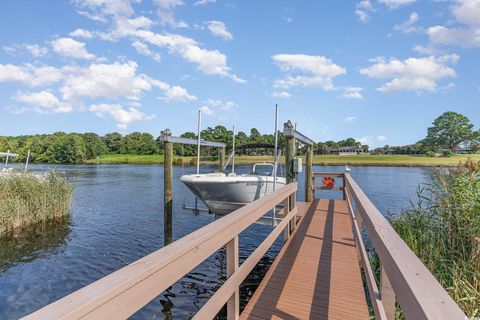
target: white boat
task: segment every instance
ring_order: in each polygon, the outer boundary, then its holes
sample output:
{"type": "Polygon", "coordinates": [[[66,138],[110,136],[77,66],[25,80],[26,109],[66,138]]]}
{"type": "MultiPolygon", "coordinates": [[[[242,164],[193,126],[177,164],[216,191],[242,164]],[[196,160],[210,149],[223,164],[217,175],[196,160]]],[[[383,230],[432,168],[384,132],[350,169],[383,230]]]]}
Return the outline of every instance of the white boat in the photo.
{"type": "Polygon", "coordinates": [[[228,174],[222,173],[195,174],[183,175],[181,180],[194,195],[205,203],[210,212],[219,215],[225,215],[274,191],[286,185],[286,179],[282,177],[278,177],[274,178],[274,164],[268,163],[262,163],[253,165],[252,173],[244,174],[238,174],[232,173],[228,174]],[[273,184],[276,178],[276,185],[273,184]]]}
{"type": "MultiPolygon", "coordinates": [[[[191,192],[207,206],[210,212],[219,215],[225,215],[243,206],[269,194],[278,189],[286,185],[286,179],[282,177],[277,177],[278,159],[278,104],[275,110],[275,127],[274,164],[268,163],[258,163],[253,166],[251,173],[245,174],[235,174],[235,127],[233,127],[232,136],[232,151],[231,155],[223,169],[224,171],[232,160],[231,173],[227,174],[221,172],[217,173],[199,174],[200,159],[201,123],[201,113],[199,110],[198,117],[197,170],[197,174],[183,175],[181,180],[191,192]]],[[[262,148],[267,147],[262,144],[262,148]]]]}

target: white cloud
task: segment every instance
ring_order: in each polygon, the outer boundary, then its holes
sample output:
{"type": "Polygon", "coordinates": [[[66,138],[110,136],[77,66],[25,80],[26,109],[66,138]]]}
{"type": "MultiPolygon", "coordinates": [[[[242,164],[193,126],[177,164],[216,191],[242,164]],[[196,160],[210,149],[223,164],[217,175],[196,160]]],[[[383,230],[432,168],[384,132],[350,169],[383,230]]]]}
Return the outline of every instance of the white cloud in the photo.
{"type": "Polygon", "coordinates": [[[355,14],[358,20],[364,23],[368,22],[370,18],[369,13],[370,12],[374,11],[373,7],[370,1],[371,0],[362,0],[356,4],[356,7],[355,14]]]}
{"type": "Polygon", "coordinates": [[[234,108],[235,108],[236,104],[232,101],[225,101],[218,99],[212,99],[210,98],[204,103],[211,108],[215,108],[219,107],[223,110],[230,110],[234,108]]]}
{"type": "Polygon", "coordinates": [[[287,98],[291,97],[291,94],[289,92],[285,91],[275,91],[271,93],[271,96],[275,98],[287,98]]]}
{"type": "Polygon", "coordinates": [[[63,71],[57,68],[49,66],[36,66],[29,64],[25,64],[20,66],[9,64],[4,65],[0,64],[0,83],[5,82],[20,82],[32,86],[43,86],[51,84],[57,82],[61,80],[63,76],[63,71]]]}
{"type": "Polygon", "coordinates": [[[102,103],[100,104],[94,104],[90,105],[89,110],[95,113],[98,117],[103,117],[107,114],[111,116],[115,121],[118,128],[122,129],[126,129],[128,125],[132,122],[137,121],[154,119],[155,115],[148,116],[143,113],[136,108],[130,107],[127,109],[118,104],[106,104],[102,103]]]}
{"type": "Polygon", "coordinates": [[[73,31],[68,34],[72,37],[80,38],[89,39],[93,38],[93,36],[92,32],[89,31],[84,29],[79,28],[73,31]]]}
{"type": "Polygon", "coordinates": [[[85,59],[90,60],[96,57],[87,51],[85,47],[85,43],[77,41],[71,38],[59,38],[52,41],[52,46],[54,51],[59,54],[68,57],[79,59],[85,59]]]}
{"type": "Polygon", "coordinates": [[[299,86],[303,87],[316,86],[323,88],[325,90],[330,90],[335,89],[331,79],[346,72],[345,69],[335,64],[329,59],[323,56],[316,56],[301,54],[278,54],[271,57],[282,71],[290,73],[299,73],[302,75],[289,75],[283,79],[279,79],[275,80],[274,87],[287,89],[292,87],[299,86]]]}
{"type": "Polygon", "coordinates": [[[363,99],[363,97],[361,93],[363,90],[363,88],[359,87],[352,87],[346,86],[348,87],[343,87],[343,92],[342,96],[343,98],[356,99],[363,99]]]}
{"type": "Polygon", "coordinates": [[[190,95],[186,89],[182,87],[178,86],[173,86],[166,89],[165,94],[164,100],[169,101],[181,102],[184,101],[193,101],[197,100],[197,97],[193,95],[190,95]]]}
{"type": "Polygon", "coordinates": [[[154,1],[158,8],[157,13],[159,17],[160,23],[162,25],[169,25],[175,28],[182,28],[189,27],[187,23],[183,21],[177,21],[174,16],[174,11],[176,7],[184,5],[184,0],[154,0],[154,1]]]}
{"type": "Polygon", "coordinates": [[[151,51],[148,46],[144,43],[140,41],[134,41],[133,43],[132,41],[132,46],[135,48],[138,53],[143,55],[151,57],[154,60],[158,62],[161,60],[161,55],[158,53],[151,51]]]}
{"type": "Polygon", "coordinates": [[[405,34],[416,32],[420,29],[414,25],[418,22],[419,17],[418,13],[414,12],[412,12],[409,16],[408,20],[400,24],[394,26],[394,30],[400,31],[401,32],[405,34]]]}
{"type": "Polygon", "coordinates": [[[229,110],[233,109],[236,105],[233,101],[226,101],[222,107],[223,110],[229,110]]]}
{"type": "Polygon", "coordinates": [[[360,142],[363,145],[369,145],[369,146],[373,145],[373,141],[374,142],[372,137],[370,136],[362,136],[364,137],[355,138],[355,140],[360,142]]]}
{"type": "Polygon", "coordinates": [[[456,19],[460,22],[471,27],[480,27],[480,0],[459,0],[457,5],[453,7],[452,11],[456,19]]]}
{"type": "Polygon", "coordinates": [[[150,30],[155,23],[153,22],[155,21],[143,16],[132,18],[133,19],[123,17],[119,17],[115,19],[114,24],[115,22],[115,28],[112,32],[105,34],[100,34],[100,36],[106,40],[113,40],[118,39],[122,37],[134,35],[137,30],[150,30]]]}
{"type": "Polygon", "coordinates": [[[231,68],[227,64],[227,56],[216,50],[209,50],[201,48],[194,39],[175,34],[157,34],[147,30],[137,30],[134,35],[151,44],[161,47],[166,47],[173,53],[178,54],[188,61],[197,64],[200,71],[208,75],[217,75],[231,78],[236,82],[242,83],[247,82],[231,72],[231,68]]]}
{"type": "Polygon", "coordinates": [[[382,143],[388,139],[387,137],[383,135],[380,135],[376,137],[368,136],[364,136],[359,138],[355,138],[355,140],[359,141],[362,145],[369,145],[370,147],[377,143],[374,142],[377,142],[382,143]]]}
{"type": "Polygon", "coordinates": [[[434,44],[453,45],[457,45],[463,47],[476,47],[480,46],[480,29],[477,30],[469,28],[448,28],[444,26],[435,26],[428,28],[427,33],[431,42],[434,44]]]}
{"type": "Polygon", "coordinates": [[[48,54],[48,49],[37,44],[24,44],[23,47],[31,53],[33,57],[39,57],[44,56],[48,54]]]}
{"type": "Polygon", "coordinates": [[[60,89],[63,95],[63,99],[67,101],[79,101],[82,97],[95,98],[101,97],[110,98],[125,97],[132,100],[138,100],[144,91],[149,91],[152,86],[150,79],[146,76],[142,74],[136,75],[137,62],[129,61],[125,63],[103,64],[92,64],[86,68],[81,68],[73,69],[71,75],[65,79],[65,83],[60,89]]]}
{"type": "MultiPolygon", "coordinates": [[[[106,22],[106,16],[131,16],[134,12],[130,0],[74,0],[72,1],[78,8],[77,12],[82,15],[88,18],[93,20],[102,22],[106,22]]],[[[133,0],[133,2],[139,2],[134,0],[133,0]]]]}
{"type": "Polygon", "coordinates": [[[458,0],[452,8],[452,13],[457,23],[462,25],[459,27],[449,27],[438,25],[428,28],[427,33],[431,43],[439,45],[457,45],[463,47],[480,47],[480,0],[458,0]]]}
{"type": "Polygon", "coordinates": [[[12,56],[15,56],[16,50],[16,48],[11,46],[3,46],[2,48],[5,52],[6,53],[12,56]]]}
{"type": "Polygon", "coordinates": [[[13,98],[14,100],[25,104],[30,106],[33,111],[40,113],[65,113],[73,111],[73,108],[69,105],[60,101],[56,96],[49,91],[42,91],[38,92],[20,92],[16,94],[13,98]]]}
{"type": "Polygon", "coordinates": [[[203,106],[199,108],[200,112],[203,114],[210,115],[214,115],[214,111],[209,107],[207,106],[203,106]]]}
{"type": "Polygon", "coordinates": [[[198,0],[193,4],[196,6],[201,6],[216,2],[216,0],[198,0]]]}
{"type": "Polygon", "coordinates": [[[374,64],[370,67],[361,69],[360,73],[376,79],[391,79],[376,90],[389,93],[405,90],[409,90],[418,92],[433,91],[437,90],[437,82],[445,78],[451,78],[456,76],[456,72],[448,65],[455,64],[458,60],[460,56],[452,54],[437,57],[431,56],[420,58],[409,58],[403,61],[393,58],[388,62],[381,58],[373,59],[374,64]]]}
{"type": "Polygon", "coordinates": [[[344,119],[344,121],[345,123],[350,125],[354,124],[354,123],[356,119],[356,117],[355,116],[351,116],[344,119]]]}
{"type": "Polygon", "coordinates": [[[395,9],[404,6],[409,5],[416,2],[416,0],[377,0],[381,3],[385,5],[389,8],[391,9],[395,9]]]}
{"type": "Polygon", "coordinates": [[[216,21],[212,20],[213,21],[209,21],[205,22],[205,23],[207,27],[214,36],[220,37],[224,39],[225,40],[231,40],[233,39],[233,35],[228,31],[224,23],[220,21],[216,21]]]}

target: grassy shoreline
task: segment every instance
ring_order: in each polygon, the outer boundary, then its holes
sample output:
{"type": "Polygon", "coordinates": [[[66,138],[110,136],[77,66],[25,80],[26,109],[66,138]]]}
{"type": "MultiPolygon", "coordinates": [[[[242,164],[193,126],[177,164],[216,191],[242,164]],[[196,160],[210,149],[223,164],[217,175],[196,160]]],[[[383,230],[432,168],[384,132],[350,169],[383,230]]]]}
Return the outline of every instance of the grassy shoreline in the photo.
{"type": "MultiPolygon", "coordinates": [[[[313,165],[320,165],[333,166],[337,165],[342,166],[346,164],[353,166],[390,166],[413,167],[456,166],[460,161],[465,162],[469,157],[480,162],[480,154],[474,154],[472,155],[456,155],[447,158],[441,157],[429,157],[422,155],[369,155],[347,156],[315,155],[313,158],[313,165]]],[[[94,159],[87,161],[87,164],[94,164],[98,163],[107,164],[163,164],[164,160],[163,155],[134,155],[125,154],[121,155],[101,155],[98,160],[94,159]]],[[[238,156],[234,159],[236,164],[252,164],[258,162],[272,162],[272,156],[238,156]]],[[[173,161],[177,164],[190,165],[195,164],[195,157],[175,157],[173,161]]],[[[202,164],[217,164],[218,161],[210,159],[201,161],[202,164]]]]}

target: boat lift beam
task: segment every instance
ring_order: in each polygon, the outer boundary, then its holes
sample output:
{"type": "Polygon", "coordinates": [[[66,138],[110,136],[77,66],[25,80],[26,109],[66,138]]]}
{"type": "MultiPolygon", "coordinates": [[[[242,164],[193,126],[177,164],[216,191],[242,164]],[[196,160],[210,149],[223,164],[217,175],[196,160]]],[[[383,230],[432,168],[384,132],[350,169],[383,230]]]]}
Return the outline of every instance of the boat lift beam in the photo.
{"type": "Polygon", "coordinates": [[[296,141],[302,143],[300,144],[308,146],[312,146],[316,143],[314,141],[303,134],[296,130],[291,121],[288,121],[288,122],[284,124],[284,136],[287,138],[295,138],[296,141]]]}
{"type": "MultiPolygon", "coordinates": [[[[166,130],[161,132],[159,139],[162,142],[169,142],[176,143],[193,145],[197,145],[198,143],[197,139],[184,138],[180,137],[171,136],[170,130],[166,130]]],[[[217,147],[222,148],[226,147],[226,144],[221,142],[217,142],[204,140],[200,140],[200,145],[202,146],[217,147]]]]}

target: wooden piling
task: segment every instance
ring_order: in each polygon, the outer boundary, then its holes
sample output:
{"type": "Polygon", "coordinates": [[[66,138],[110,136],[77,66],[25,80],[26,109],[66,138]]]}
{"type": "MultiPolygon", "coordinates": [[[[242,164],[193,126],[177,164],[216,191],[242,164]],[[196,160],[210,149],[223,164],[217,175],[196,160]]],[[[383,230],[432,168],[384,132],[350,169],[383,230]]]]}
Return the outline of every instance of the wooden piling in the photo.
{"type": "Polygon", "coordinates": [[[164,245],[169,245],[172,241],[172,207],[173,197],[172,193],[173,175],[173,142],[165,142],[164,145],[164,209],[164,245]]]}
{"type": "Polygon", "coordinates": [[[305,169],[305,201],[310,203],[313,199],[312,178],[312,165],[313,151],[313,147],[311,146],[307,146],[306,154],[305,169]]]}
{"type": "Polygon", "coordinates": [[[219,148],[219,171],[223,172],[225,164],[225,147],[221,148],[219,148]]]}
{"type": "Polygon", "coordinates": [[[293,167],[293,160],[296,154],[296,141],[294,137],[286,137],[286,152],[285,156],[286,160],[286,171],[287,173],[286,178],[287,184],[296,181],[295,177],[295,173],[291,170],[293,170],[292,165],[293,167]]]}

